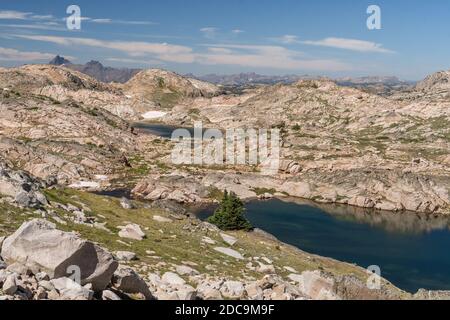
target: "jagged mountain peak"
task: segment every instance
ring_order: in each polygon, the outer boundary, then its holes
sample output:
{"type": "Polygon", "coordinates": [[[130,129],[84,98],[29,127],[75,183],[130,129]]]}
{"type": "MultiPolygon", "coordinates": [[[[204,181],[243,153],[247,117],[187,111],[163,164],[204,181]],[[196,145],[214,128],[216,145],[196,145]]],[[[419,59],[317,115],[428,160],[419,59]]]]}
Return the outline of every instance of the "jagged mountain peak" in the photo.
{"type": "Polygon", "coordinates": [[[59,55],[57,55],[47,64],[59,66],[62,65],[67,64],[71,64],[71,61],[70,61],[59,55]]]}

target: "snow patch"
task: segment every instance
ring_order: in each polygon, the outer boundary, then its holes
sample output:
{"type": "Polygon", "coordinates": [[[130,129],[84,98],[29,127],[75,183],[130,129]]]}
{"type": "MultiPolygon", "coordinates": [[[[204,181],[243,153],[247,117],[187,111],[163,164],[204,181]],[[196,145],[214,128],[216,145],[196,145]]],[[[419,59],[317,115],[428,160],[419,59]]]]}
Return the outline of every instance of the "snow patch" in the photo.
{"type": "Polygon", "coordinates": [[[163,117],[167,114],[166,112],[158,111],[149,111],[141,115],[145,119],[154,119],[163,117]]]}
{"type": "Polygon", "coordinates": [[[69,186],[69,187],[78,189],[83,188],[99,188],[100,186],[101,185],[97,182],[93,181],[79,181],[70,185],[69,186]]]}
{"type": "Polygon", "coordinates": [[[97,180],[104,181],[108,180],[108,176],[104,175],[95,175],[95,179],[97,180]]]}

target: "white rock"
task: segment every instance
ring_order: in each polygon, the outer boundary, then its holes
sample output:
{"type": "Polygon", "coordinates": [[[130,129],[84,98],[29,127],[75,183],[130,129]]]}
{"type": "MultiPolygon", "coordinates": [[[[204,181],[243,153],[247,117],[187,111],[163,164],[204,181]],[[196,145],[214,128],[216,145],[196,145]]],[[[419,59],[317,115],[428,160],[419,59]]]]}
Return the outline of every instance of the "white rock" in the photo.
{"type": "Polygon", "coordinates": [[[244,258],[238,251],[228,248],[220,247],[216,247],[213,249],[221,253],[237,259],[239,260],[243,260],[244,258]]]}
{"type": "Polygon", "coordinates": [[[96,189],[100,188],[100,184],[98,182],[94,181],[79,181],[68,186],[71,188],[78,189],[96,189]]]}
{"type": "Polygon", "coordinates": [[[47,280],[41,280],[43,281],[39,281],[39,286],[43,288],[48,291],[51,291],[55,289],[54,285],[49,281],[47,280]]]}
{"type": "Polygon", "coordinates": [[[114,254],[119,261],[130,261],[138,259],[136,253],[128,251],[118,251],[114,253],[114,254]]]}
{"type": "Polygon", "coordinates": [[[82,286],[71,279],[65,277],[61,277],[63,278],[54,279],[50,281],[63,299],[66,300],[91,300],[93,296],[94,292],[82,286]]]}
{"type": "Polygon", "coordinates": [[[257,282],[253,282],[251,283],[246,285],[245,288],[246,291],[248,296],[251,300],[263,300],[263,296],[264,297],[262,288],[259,286],[257,282]]]}
{"type": "Polygon", "coordinates": [[[116,294],[110,290],[104,290],[102,293],[102,300],[111,300],[115,301],[120,300],[122,299],[116,294]]]}
{"type": "Polygon", "coordinates": [[[3,284],[3,288],[2,289],[5,294],[10,295],[14,295],[16,292],[18,288],[17,283],[17,279],[15,274],[12,274],[8,276],[7,275],[6,279],[3,284]]]}
{"type": "Polygon", "coordinates": [[[222,300],[223,298],[219,290],[211,288],[207,288],[202,292],[202,296],[204,300],[222,300]]]}
{"type": "Polygon", "coordinates": [[[229,298],[235,299],[242,298],[244,294],[245,290],[243,283],[238,281],[228,281],[224,282],[220,290],[220,291],[224,297],[229,298]]]}
{"type": "Polygon", "coordinates": [[[228,235],[224,233],[220,233],[221,236],[224,241],[231,246],[233,246],[237,241],[238,240],[234,237],[230,235],[228,235]]]}
{"type": "Polygon", "coordinates": [[[158,111],[149,111],[143,114],[142,113],[142,117],[147,120],[150,119],[155,119],[163,117],[167,114],[166,112],[158,111]]]}
{"type": "Polygon", "coordinates": [[[293,273],[288,275],[288,278],[294,282],[298,283],[302,283],[303,282],[303,278],[302,275],[293,273]]]}
{"type": "Polygon", "coordinates": [[[186,285],[178,289],[176,293],[177,293],[179,300],[195,300],[197,297],[197,291],[192,287],[188,285],[186,285]]]}
{"type": "Polygon", "coordinates": [[[35,273],[42,271],[46,272],[50,278],[60,278],[73,273],[70,267],[75,266],[81,270],[81,284],[92,283],[94,290],[103,290],[109,283],[114,272],[118,265],[111,254],[105,250],[91,242],[81,239],[76,234],[61,231],[56,229],[54,224],[44,220],[35,219],[24,223],[16,232],[5,240],[2,247],[1,255],[9,266],[17,262],[28,268],[35,273]]]}
{"type": "Polygon", "coordinates": [[[191,276],[198,275],[199,273],[198,271],[188,266],[182,265],[176,267],[176,272],[180,275],[187,275],[191,276]]]}
{"type": "Polygon", "coordinates": [[[167,284],[174,285],[183,285],[187,282],[175,273],[171,272],[167,272],[165,273],[164,273],[161,280],[165,283],[167,284]]]}
{"type": "Polygon", "coordinates": [[[164,223],[168,223],[173,222],[173,220],[168,218],[157,215],[155,215],[153,216],[153,220],[154,220],[158,222],[164,223]]]}
{"type": "Polygon", "coordinates": [[[202,242],[214,245],[215,243],[216,245],[216,241],[206,236],[203,236],[202,241],[202,242]]]}
{"type": "Polygon", "coordinates": [[[118,234],[121,237],[140,241],[144,239],[145,235],[145,234],[141,229],[139,225],[135,224],[129,224],[124,227],[118,227],[121,229],[118,234]]]}
{"type": "Polygon", "coordinates": [[[109,180],[108,179],[108,176],[104,175],[96,175],[94,176],[96,180],[105,181],[109,180]]]}
{"type": "Polygon", "coordinates": [[[269,259],[266,257],[261,257],[262,261],[263,260],[268,264],[273,264],[273,261],[269,259]]]}
{"type": "Polygon", "coordinates": [[[297,271],[293,268],[288,266],[284,266],[283,268],[288,271],[292,273],[297,273],[297,271]]]}
{"type": "Polygon", "coordinates": [[[122,208],[129,210],[134,208],[134,207],[131,201],[128,199],[124,197],[122,197],[120,201],[120,206],[121,204],[122,208]]]}
{"type": "Polygon", "coordinates": [[[334,300],[339,298],[333,293],[334,280],[325,276],[319,271],[306,271],[301,274],[302,278],[302,282],[300,283],[300,287],[301,291],[312,299],[317,300],[334,300]]]}
{"type": "Polygon", "coordinates": [[[268,274],[273,274],[275,273],[275,269],[273,265],[267,265],[260,262],[259,263],[258,261],[259,265],[256,269],[257,272],[268,274]]]}

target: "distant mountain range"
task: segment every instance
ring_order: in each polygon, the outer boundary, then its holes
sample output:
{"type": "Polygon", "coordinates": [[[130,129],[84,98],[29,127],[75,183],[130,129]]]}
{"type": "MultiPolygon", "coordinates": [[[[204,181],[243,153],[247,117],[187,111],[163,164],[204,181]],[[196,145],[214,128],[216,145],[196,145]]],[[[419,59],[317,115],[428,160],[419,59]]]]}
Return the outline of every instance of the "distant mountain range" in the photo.
{"type": "MultiPolygon", "coordinates": [[[[301,80],[323,79],[324,77],[305,75],[263,75],[252,72],[248,73],[243,73],[227,75],[215,74],[211,74],[200,76],[189,74],[183,76],[211,83],[218,85],[234,87],[241,86],[264,85],[272,85],[278,83],[287,84],[291,84],[301,80]]],[[[100,62],[93,60],[85,64],[74,64],[65,58],[58,55],[48,63],[52,65],[63,65],[74,70],[84,73],[100,81],[108,83],[111,82],[125,83],[142,69],[116,68],[103,66],[100,62]]],[[[395,89],[403,89],[413,85],[413,82],[404,81],[392,76],[376,77],[378,76],[368,76],[366,77],[350,78],[350,77],[334,79],[336,83],[342,86],[349,86],[376,92],[383,92],[395,89]]]]}
{"type": "Polygon", "coordinates": [[[139,72],[142,70],[140,69],[116,68],[103,66],[100,62],[92,60],[87,63],[83,65],[79,64],[74,64],[65,58],[58,55],[53,59],[48,64],[60,66],[61,65],[88,75],[98,80],[106,83],[113,82],[124,83],[126,82],[139,72]]]}
{"type": "Polygon", "coordinates": [[[303,79],[315,79],[319,77],[315,77],[306,75],[298,76],[300,75],[281,75],[283,76],[275,75],[263,75],[252,72],[250,73],[243,73],[227,75],[211,74],[206,75],[202,76],[198,76],[191,74],[187,74],[186,76],[200,80],[222,85],[227,86],[240,86],[245,85],[268,84],[274,84],[278,83],[289,84],[296,82],[303,79]]]}

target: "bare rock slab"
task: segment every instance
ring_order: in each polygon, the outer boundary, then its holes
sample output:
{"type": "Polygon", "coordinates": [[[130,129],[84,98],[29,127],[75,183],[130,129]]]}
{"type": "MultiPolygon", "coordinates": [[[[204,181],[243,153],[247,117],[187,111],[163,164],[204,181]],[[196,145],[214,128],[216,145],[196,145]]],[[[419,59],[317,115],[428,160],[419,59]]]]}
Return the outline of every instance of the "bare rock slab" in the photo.
{"type": "Polygon", "coordinates": [[[243,260],[244,258],[242,255],[242,254],[235,250],[229,248],[221,247],[216,247],[213,249],[221,253],[237,259],[239,260],[243,260]]]}
{"type": "Polygon", "coordinates": [[[110,253],[104,249],[88,241],[82,239],[74,234],[57,230],[55,225],[45,220],[35,219],[24,223],[13,235],[4,240],[1,252],[1,255],[7,264],[19,263],[32,270],[35,274],[42,271],[47,273],[51,279],[64,277],[70,275],[79,270],[82,285],[90,283],[95,291],[104,290],[109,283],[115,270],[117,269],[118,264],[110,253]]]}

